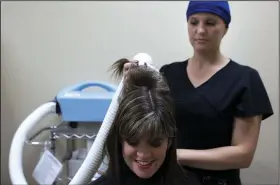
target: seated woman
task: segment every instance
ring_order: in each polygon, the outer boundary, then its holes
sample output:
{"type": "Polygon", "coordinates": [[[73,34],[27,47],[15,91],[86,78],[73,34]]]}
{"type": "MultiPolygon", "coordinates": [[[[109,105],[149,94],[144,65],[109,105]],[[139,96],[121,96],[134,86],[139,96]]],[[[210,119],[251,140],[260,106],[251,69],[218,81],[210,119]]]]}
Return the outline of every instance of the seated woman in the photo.
{"type": "MultiPolygon", "coordinates": [[[[192,174],[186,173],[177,162],[175,141],[176,125],[173,113],[174,110],[169,88],[161,74],[144,66],[133,65],[126,73],[123,89],[119,99],[119,107],[106,143],[106,147],[109,155],[110,160],[108,170],[106,174],[98,179],[90,183],[90,185],[198,185],[198,182],[192,174]]],[[[130,61],[125,59],[121,59],[112,66],[116,75],[120,77],[123,73],[124,64],[130,61]]]]}

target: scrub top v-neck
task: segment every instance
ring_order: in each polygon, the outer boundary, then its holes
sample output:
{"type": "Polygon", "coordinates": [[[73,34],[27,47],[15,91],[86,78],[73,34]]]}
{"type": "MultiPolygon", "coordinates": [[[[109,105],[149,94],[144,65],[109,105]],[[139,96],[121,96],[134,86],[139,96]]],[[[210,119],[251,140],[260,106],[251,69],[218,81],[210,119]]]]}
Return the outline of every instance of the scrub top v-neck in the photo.
{"type": "MultiPolygon", "coordinates": [[[[234,120],[235,117],[243,117],[263,114],[263,120],[272,115],[273,111],[266,91],[258,72],[253,68],[236,63],[232,60],[205,82],[196,87],[192,83],[188,77],[186,70],[188,60],[184,61],[176,62],[162,66],[160,71],[165,77],[170,88],[175,104],[175,117],[178,131],[177,136],[177,148],[190,149],[209,149],[231,145],[234,120]]],[[[217,171],[213,173],[219,173],[217,171]]]]}

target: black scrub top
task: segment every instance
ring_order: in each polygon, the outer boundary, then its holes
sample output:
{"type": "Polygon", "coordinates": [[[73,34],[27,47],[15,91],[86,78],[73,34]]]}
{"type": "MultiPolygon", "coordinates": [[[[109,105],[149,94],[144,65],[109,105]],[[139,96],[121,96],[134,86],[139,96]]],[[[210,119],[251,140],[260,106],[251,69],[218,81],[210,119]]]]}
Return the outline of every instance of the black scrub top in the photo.
{"type": "MultiPolygon", "coordinates": [[[[165,77],[171,90],[171,93],[175,102],[176,112],[175,114],[178,132],[177,135],[177,148],[188,149],[208,149],[226,146],[230,146],[232,137],[234,117],[242,117],[258,115],[262,114],[264,120],[273,114],[273,112],[268,95],[258,72],[253,68],[239,64],[232,60],[224,67],[217,72],[208,81],[195,88],[187,76],[186,69],[189,60],[184,61],[175,62],[162,66],[160,71],[165,77]]],[[[239,169],[234,170],[216,171],[196,169],[185,167],[194,171],[198,176],[212,176],[223,179],[239,179],[239,169]]]]}

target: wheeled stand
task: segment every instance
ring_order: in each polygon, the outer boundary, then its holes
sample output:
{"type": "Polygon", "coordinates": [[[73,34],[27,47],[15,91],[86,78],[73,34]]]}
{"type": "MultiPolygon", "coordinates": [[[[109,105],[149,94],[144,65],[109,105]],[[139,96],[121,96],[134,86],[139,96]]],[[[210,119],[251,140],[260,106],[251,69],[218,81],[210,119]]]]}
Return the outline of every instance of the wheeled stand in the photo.
{"type": "MultiPolygon", "coordinates": [[[[53,126],[44,128],[35,133],[26,143],[31,146],[38,146],[43,148],[41,149],[48,149],[63,165],[63,169],[61,173],[57,178],[53,185],[57,185],[68,184],[70,182],[82,163],[84,158],[73,158],[73,153],[77,150],[82,149],[83,153],[83,156],[86,156],[89,149],[95,138],[101,123],[87,123],[67,122],[63,122],[57,126],[53,126]],[[34,141],[37,136],[46,131],[49,132],[49,138],[46,142],[42,142],[34,141]],[[57,145],[58,141],[61,144],[65,144],[65,151],[62,152],[62,156],[59,156],[59,153],[57,145]]],[[[108,159],[104,151],[104,160],[96,174],[94,175],[92,180],[96,179],[105,173],[107,168],[108,163],[108,159]]]]}

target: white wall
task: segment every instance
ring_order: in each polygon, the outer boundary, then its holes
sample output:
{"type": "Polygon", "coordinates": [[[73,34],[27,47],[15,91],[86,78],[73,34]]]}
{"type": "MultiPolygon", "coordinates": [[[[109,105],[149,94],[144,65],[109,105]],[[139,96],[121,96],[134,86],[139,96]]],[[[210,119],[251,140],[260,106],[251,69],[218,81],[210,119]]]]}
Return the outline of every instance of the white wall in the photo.
{"type": "MultiPolygon", "coordinates": [[[[158,67],[166,63],[185,59],[193,54],[189,44],[186,26],[185,13],[187,2],[138,2],[50,2],[1,2],[1,122],[1,181],[4,185],[9,183],[8,168],[8,152],[13,134],[23,119],[38,106],[51,99],[63,88],[74,83],[86,80],[104,80],[111,81],[110,75],[106,70],[113,62],[121,57],[130,57],[139,52],[146,52],[151,54],[158,67]]],[[[278,183],[279,153],[278,131],[279,117],[278,65],[279,59],[279,9],[278,2],[260,2],[230,2],[232,11],[232,21],[229,31],[224,40],[222,49],[225,54],[242,64],[247,64],[258,69],[267,89],[275,112],[274,116],[263,122],[259,143],[254,161],[250,169],[242,170],[243,183],[258,184],[274,184],[278,183]]],[[[35,165],[34,158],[38,156],[34,149],[29,147],[24,158],[25,172],[29,179],[35,165]]]]}

